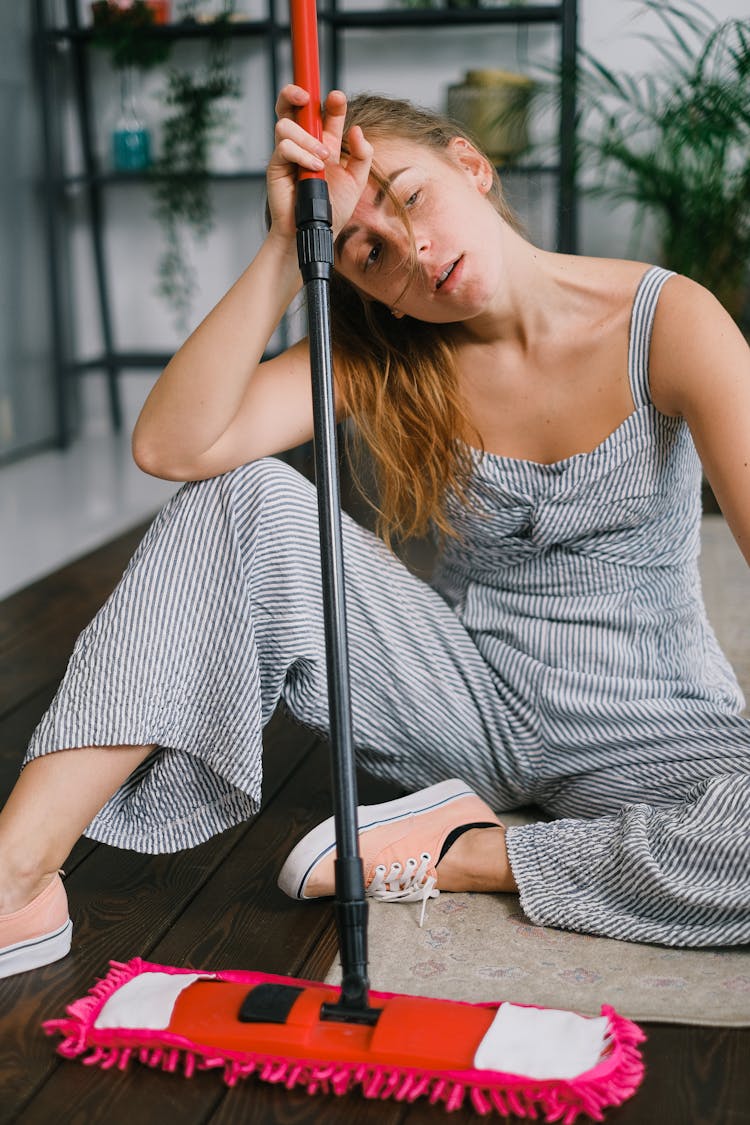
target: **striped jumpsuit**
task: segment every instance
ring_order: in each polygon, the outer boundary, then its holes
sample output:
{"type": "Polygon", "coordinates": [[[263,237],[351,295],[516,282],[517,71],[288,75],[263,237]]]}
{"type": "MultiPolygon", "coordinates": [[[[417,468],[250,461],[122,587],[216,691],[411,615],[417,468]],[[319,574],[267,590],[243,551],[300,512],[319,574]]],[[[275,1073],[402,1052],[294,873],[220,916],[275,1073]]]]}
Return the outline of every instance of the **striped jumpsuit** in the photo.
{"type": "MultiPolygon", "coordinates": [[[[410,573],[369,531],[343,518],[355,742],[361,766],[412,791],[455,775],[470,783],[498,812],[535,803],[551,819],[507,830],[508,853],[524,909],[532,922],[630,940],[694,946],[750,942],[750,722],[739,715],[745,701],[704,613],[699,580],[700,464],[684,420],[662,416],[649,401],[648,345],[659,291],[669,273],[652,267],[640,282],[630,321],[629,374],[636,409],[597,449],[549,465],[477,453],[471,504],[452,512],[462,539],[449,543],[429,584],[410,573]]],[[[118,791],[86,830],[93,839],[150,853],[187,848],[251,816],[260,806],[262,729],[280,701],[302,723],[324,732],[327,708],[315,493],[308,481],[279,460],[268,458],[206,481],[185,484],[159,513],[110,598],[80,636],[54,701],[32,737],[26,760],[64,747],[155,743],[159,747],[118,791]]]]}

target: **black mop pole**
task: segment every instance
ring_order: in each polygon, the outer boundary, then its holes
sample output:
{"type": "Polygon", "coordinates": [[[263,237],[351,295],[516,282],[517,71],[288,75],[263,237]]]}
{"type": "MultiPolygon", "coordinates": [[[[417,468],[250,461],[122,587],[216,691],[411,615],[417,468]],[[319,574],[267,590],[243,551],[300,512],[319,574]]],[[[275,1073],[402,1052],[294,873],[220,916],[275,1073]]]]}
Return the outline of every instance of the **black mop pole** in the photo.
{"type": "MultiPolygon", "coordinates": [[[[324,172],[299,171],[295,210],[298,256],[306,293],[313,399],[315,467],[318,502],[335,828],[337,855],[335,867],[335,912],[342,971],[342,989],[339,1001],[323,1007],[322,1018],[354,1022],[375,1022],[379,1013],[368,1005],[367,952],[367,911],[362,864],[358,846],[357,798],[352,729],[339,485],[330,324],[330,277],[333,264],[332,212],[324,172]]],[[[322,126],[317,27],[315,0],[290,0],[294,82],[309,92],[311,101],[298,112],[298,122],[309,132],[321,140],[322,126]]]]}

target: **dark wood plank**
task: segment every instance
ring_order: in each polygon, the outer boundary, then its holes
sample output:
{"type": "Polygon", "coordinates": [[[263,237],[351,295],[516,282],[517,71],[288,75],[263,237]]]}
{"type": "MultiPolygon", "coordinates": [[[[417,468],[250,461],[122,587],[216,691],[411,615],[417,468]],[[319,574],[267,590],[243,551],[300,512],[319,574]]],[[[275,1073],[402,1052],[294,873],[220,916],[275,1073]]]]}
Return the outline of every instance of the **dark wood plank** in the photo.
{"type": "MultiPolygon", "coordinates": [[[[406,1109],[394,1101],[365,1099],[354,1092],[341,1096],[319,1094],[311,1096],[303,1090],[288,1090],[276,1087],[264,1090],[259,1098],[258,1091],[263,1084],[259,1083],[252,1090],[239,1086],[228,1093],[210,1120],[211,1125],[268,1125],[359,1125],[396,1125],[405,1120],[406,1109]]],[[[439,1125],[441,1110],[432,1108],[432,1125],[439,1125]]],[[[452,1113],[448,1121],[451,1125],[455,1117],[452,1113]]],[[[480,1120],[475,1115],[474,1125],[480,1120]]]]}
{"type": "MultiPolygon", "coordinates": [[[[319,964],[323,976],[336,950],[330,901],[294,903],[278,890],[275,877],[293,841],[330,812],[331,802],[327,747],[319,743],[289,779],[278,796],[270,802],[240,842],[204,884],[169,930],[143,955],[156,962],[214,969],[248,966],[266,972],[308,977],[311,963],[319,964]],[[328,962],[322,965],[320,949],[328,950],[328,962]]],[[[65,1105],[83,1121],[125,1125],[136,1117],[141,1125],[162,1123],[175,1104],[175,1086],[185,1086],[185,1080],[133,1064],[125,1074],[90,1070],[75,1063],[62,1063],[40,1089],[18,1120],[26,1124],[45,1121],[56,1105],[65,1105]]],[[[228,1093],[217,1073],[188,1082],[179,1119],[186,1124],[208,1120],[212,1111],[221,1105],[228,1093]]],[[[271,1122],[279,1092],[261,1082],[242,1083],[243,1097],[253,1100],[259,1114],[265,1104],[271,1122]]],[[[364,800],[378,800],[393,793],[393,787],[364,782],[364,800]]]]}
{"type": "Polygon", "coordinates": [[[31,695],[19,706],[0,718],[0,806],[5,802],[17,778],[26,747],[36,725],[53,698],[57,685],[53,683],[45,686],[31,695]]]}
{"type": "Polygon", "coordinates": [[[646,1069],[644,1082],[637,1096],[610,1116],[614,1125],[644,1125],[647,1121],[664,1125],[750,1125],[750,1029],[718,1028],[657,1024],[643,1024],[648,1039],[643,1047],[646,1069]]]}
{"type": "MultiPolygon", "coordinates": [[[[38,722],[51,702],[69,659],[75,639],[106,599],[117,582],[151,521],[146,521],[130,531],[0,602],[0,805],[4,803],[17,778],[27,744],[38,722]]],[[[70,873],[95,845],[82,839],[66,862],[66,870],[70,873]]]]}
{"type": "Polygon", "coordinates": [[[112,542],[66,566],[52,575],[42,579],[0,603],[0,715],[5,715],[46,684],[60,679],[78,635],[112,591],[149,524],[145,522],[112,542]]]}
{"type": "MultiPolygon", "coordinates": [[[[649,1038],[644,1050],[648,1067],[645,1083],[638,1096],[619,1110],[609,1112],[608,1119],[627,1125],[658,1120],[666,1125],[688,1121],[706,1125],[722,1125],[726,1122],[750,1123],[750,1071],[745,1064],[750,1055],[750,1031],[742,1030],[653,1025],[647,1028],[649,1038]]],[[[307,1094],[254,1091],[252,1120],[316,1120],[324,1102],[326,1116],[336,1120],[340,1113],[349,1112],[351,1099],[308,1098],[307,1094]]],[[[316,979],[324,976],[337,950],[333,926],[325,924],[298,967],[284,967],[272,971],[290,972],[316,979]]],[[[12,731],[24,743],[29,728],[49,700],[49,688],[0,723],[3,751],[7,751],[12,731]]],[[[198,1083],[207,1090],[200,1103],[217,1106],[213,1119],[220,1123],[233,1119],[246,1086],[225,1095],[212,1076],[202,1076],[198,1083]]],[[[165,1076],[145,1071],[134,1080],[146,1102],[153,1102],[152,1086],[159,1089],[158,1103],[165,1114],[184,1097],[165,1076]]],[[[411,1125],[423,1120],[420,1106],[398,1110],[411,1125]]],[[[179,963],[182,949],[165,944],[162,961],[179,963]]],[[[74,1084],[90,1085],[89,1071],[83,1070],[74,1084]]],[[[41,1038],[39,1047],[49,1062],[50,1044],[41,1038]]],[[[379,800],[382,796],[369,793],[365,782],[363,800],[379,800]]],[[[288,837],[305,830],[305,824],[298,821],[288,837]]],[[[190,1096],[193,1100],[197,1089],[190,1084],[190,1096]]],[[[44,1014],[49,1015],[55,1005],[48,1004],[44,1014]]],[[[261,967],[253,956],[252,966],[261,967]]],[[[129,1103],[133,1096],[131,1089],[127,1095],[129,1103]]],[[[168,935],[164,942],[177,939],[168,935]]],[[[183,949],[186,935],[180,938],[183,949]]],[[[104,1098],[100,1087],[97,1097],[104,1098]]]]}
{"type": "MultiPolygon", "coordinates": [[[[26,747],[36,725],[51,701],[56,690],[56,682],[44,687],[27,698],[22,704],[0,719],[0,807],[4,804],[18,776],[26,747]]],[[[65,871],[69,876],[75,868],[97,845],[83,837],[76,845],[64,864],[65,871]]]]}
{"type": "MultiPolygon", "coordinates": [[[[110,959],[126,960],[134,956],[148,956],[158,942],[183,915],[186,907],[258,821],[251,823],[225,833],[192,850],[172,855],[150,856],[98,846],[74,870],[67,881],[75,930],[73,950],[67,959],[33,973],[0,981],[0,1041],[4,1065],[0,1073],[0,1121],[16,1112],[58,1065],[52,1045],[40,1031],[42,1020],[63,1014],[66,1004],[85,993],[106,969],[110,959]]],[[[314,736],[302,732],[295,724],[290,738],[290,723],[281,716],[269,729],[266,742],[264,796],[271,806],[278,791],[315,744],[314,736]]],[[[209,924],[201,914],[201,925],[209,924]]]]}

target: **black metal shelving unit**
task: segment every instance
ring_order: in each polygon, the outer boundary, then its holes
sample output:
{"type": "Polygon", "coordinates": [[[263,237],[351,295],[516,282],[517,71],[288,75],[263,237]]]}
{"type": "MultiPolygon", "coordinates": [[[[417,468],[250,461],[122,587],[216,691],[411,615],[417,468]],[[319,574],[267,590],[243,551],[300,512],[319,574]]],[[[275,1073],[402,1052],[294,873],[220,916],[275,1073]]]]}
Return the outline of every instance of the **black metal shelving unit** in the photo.
{"type": "MultiPolygon", "coordinates": [[[[67,388],[69,378],[95,369],[106,374],[112,427],[120,430],[122,422],[118,377],[124,368],[159,369],[169,360],[165,353],[119,351],[115,344],[107,263],[104,244],[105,196],[110,186],[147,181],[153,173],[115,173],[100,167],[93,144],[94,120],[90,58],[93,30],[80,24],[77,0],[64,0],[65,24],[51,26],[47,17],[47,0],[34,0],[34,47],[43,122],[44,154],[44,190],[58,446],[68,445],[71,435],[67,388]],[[66,195],[72,190],[84,190],[90,231],[102,352],[91,359],[76,359],[68,339],[65,275],[66,195]],[[60,127],[59,66],[68,67],[80,141],[82,168],[72,173],[65,168],[60,127]]],[[[408,28],[432,29],[550,24],[559,30],[561,83],[558,160],[555,165],[526,164],[509,170],[511,174],[551,174],[557,179],[557,249],[571,254],[577,250],[575,155],[577,0],[470,8],[358,10],[339,9],[338,0],[320,0],[319,19],[326,32],[322,39],[322,62],[329,89],[339,87],[347,31],[367,29],[386,33],[408,28]]],[[[271,113],[280,85],[280,53],[289,36],[289,22],[278,14],[283,0],[266,0],[266,17],[223,25],[180,23],[152,28],[143,33],[172,41],[208,38],[213,35],[261,42],[267,51],[271,113]]],[[[264,177],[263,168],[211,175],[218,182],[260,182],[264,177]]],[[[269,136],[274,127],[269,119],[269,136]]]]}

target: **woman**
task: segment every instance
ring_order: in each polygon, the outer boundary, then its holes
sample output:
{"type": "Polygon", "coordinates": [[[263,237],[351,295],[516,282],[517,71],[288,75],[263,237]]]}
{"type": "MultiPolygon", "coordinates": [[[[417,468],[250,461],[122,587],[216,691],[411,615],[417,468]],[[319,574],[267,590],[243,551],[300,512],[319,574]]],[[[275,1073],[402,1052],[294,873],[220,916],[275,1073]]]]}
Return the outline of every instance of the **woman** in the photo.
{"type": "MultiPolygon", "coordinates": [[[[98,840],[151,852],[190,846],[254,813],[260,794],[260,733],[279,701],[314,729],[327,726],[314,493],[306,481],[270,455],[305,442],[313,434],[307,342],[263,363],[263,350],[298,287],[292,200],[297,168],[325,169],[332,197],[336,246],[334,350],[341,415],[351,415],[372,452],[381,487],[379,524],[386,540],[434,527],[443,545],[432,586],[411,575],[381,541],[347,520],[344,528],[356,746],[363,766],[410,789],[410,796],[363,813],[361,841],[369,893],[408,899],[456,889],[517,891],[534,922],[628,939],[680,945],[732,944],[750,941],[748,826],[750,732],[739,688],[705,618],[697,569],[701,461],[741,549],[750,561],[750,354],[732,320],[700,285],[641,263],[572,257],[540,251],[523,237],[504,203],[493,167],[465,135],[404,104],[378,99],[328,95],[322,144],[294,123],[307,93],[291,85],[279,95],[276,146],[268,168],[270,232],[251,266],[172,359],[149,395],[133,435],[134,458],[148,473],[189,482],[157,517],[115,592],[78,641],[58,696],[32,738],[26,766],[0,820],[0,971],[7,975],[63,956],[71,942],[67,903],[56,871],[83,829],[98,840]],[[551,821],[506,830],[495,814],[534,801],[551,821]]],[[[332,830],[325,823],[299,843],[283,867],[280,884],[298,898],[332,893],[332,830]]]]}

